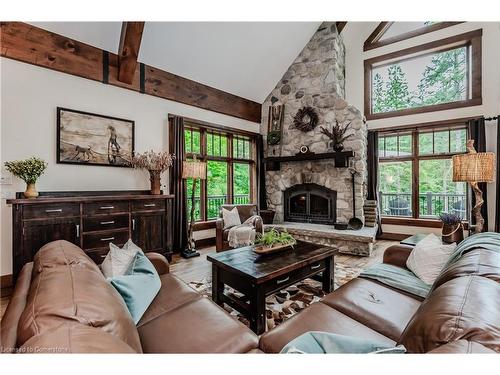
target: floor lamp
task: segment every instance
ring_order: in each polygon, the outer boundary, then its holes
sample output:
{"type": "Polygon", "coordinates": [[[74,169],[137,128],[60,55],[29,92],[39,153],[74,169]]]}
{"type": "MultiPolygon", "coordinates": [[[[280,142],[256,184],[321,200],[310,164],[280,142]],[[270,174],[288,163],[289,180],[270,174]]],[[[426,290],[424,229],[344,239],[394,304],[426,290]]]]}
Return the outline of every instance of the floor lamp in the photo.
{"type": "Polygon", "coordinates": [[[191,178],[192,180],[191,205],[189,227],[188,228],[188,237],[187,248],[181,252],[181,256],[185,258],[190,258],[195,257],[200,255],[195,248],[195,242],[193,238],[193,230],[195,218],[194,219],[195,209],[195,194],[197,182],[198,179],[206,179],[206,163],[195,159],[191,161],[183,161],[183,169],[182,178],[187,179],[191,178]]]}
{"type": "Polygon", "coordinates": [[[484,203],[482,190],[478,187],[480,182],[493,182],[494,178],[495,154],[492,152],[483,152],[477,153],[474,147],[474,140],[467,140],[467,153],[452,156],[453,163],[453,182],[469,182],[475,195],[475,205],[472,210],[472,214],[475,216],[476,222],[474,229],[475,234],[483,231],[484,223],[484,219],[481,214],[481,207],[484,203]]]}

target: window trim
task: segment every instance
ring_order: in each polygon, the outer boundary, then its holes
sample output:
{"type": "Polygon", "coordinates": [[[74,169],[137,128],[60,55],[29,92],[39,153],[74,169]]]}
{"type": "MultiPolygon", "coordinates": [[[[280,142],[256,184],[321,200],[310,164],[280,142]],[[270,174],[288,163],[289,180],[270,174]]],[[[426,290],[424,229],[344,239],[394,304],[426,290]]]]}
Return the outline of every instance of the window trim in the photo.
{"type": "Polygon", "coordinates": [[[440,22],[426,26],[421,27],[415,30],[409,31],[384,40],[380,40],[386,32],[395,22],[386,22],[388,21],[380,23],[365,41],[363,47],[363,51],[367,51],[384,46],[408,39],[445,28],[453,26],[458,24],[463,23],[463,21],[455,22],[440,22]]]}
{"type": "MultiPolygon", "coordinates": [[[[396,127],[380,128],[378,131],[380,136],[389,136],[401,133],[404,135],[410,133],[412,136],[412,156],[382,157],[378,157],[378,165],[385,162],[399,162],[408,161],[412,163],[412,187],[411,191],[412,203],[411,201],[412,216],[393,216],[381,214],[381,220],[382,224],[428,227],[441,227],[441,220],[427,217],[420,217],[419,206],[419,162],[422,160],[451,159],[452,155],[461,154],[459,153],[453,153],[433,154],[419,155],[418,134],[432,131],[437,132],[445,130],[462,129],[466,129],[466,140],[469,136],[469,132],[467,124],[468,118],[461,118],[455,119],[396,127]]],[[[470,203],[470,190],[468,185],[466,186],[467,207],[470,203]]],[[[382,200],[378,197],[381,212],[382,200]]],[[[467,219],[462,222],[467,224],[467,219]]]]}
{"type": "Polygon", "coordinates": [[[480,105],[482,104],[482,29],[478,29],[473,31],[420,45],[378,56],[364,60],[364,111],[367,120],[381,119],[399,116],[430,112],[480,105]],[[378,113],[372,113],[372,72],[373,68],[383,65],[382,62],[401,61],[430,53],[440,52],[464,46],[469,47],[468,51],[470,58],[470,79],[469,83],[471,90],[471,98],[465,100],[426,106],[415,108],[409,108],[395,111],[378,113]]]}
{"type": "MultiPolygon", "coordinates": [[[[192,159],[195,155],[197,159],[205,162],[210,161],[221,161],[227,163],[227,204],[232,204],[234,196],[233,191],[234,182],[233,175],[233,165],[237,163],[244,163],[250,165],[250,201],[255,202],[257,198],[256,183],[257,174],[255,156],[257,151],[256,146],[257,134],[237,129],[221,126],[217,126],[203,122],[189,119],[184,119],[184,131],[191,129],[200,132],[200,153],[185,152],[185,159],[192,159]],[[207,133],[217,133],[227,137],[227,156],[220,156],[208,155],[207,138],[207,133]],[[233,157],[233,138],[248,138],[250,142],[250,158],[248,159],[233,157]]],[[[198,228],[212,227],[217,218],[208,218],[208,203],[207,180],[201,180],[200,187],[200,213],[201,219],[195,221],[195,227],[198,228]]],[[[189,198],[188,193],[185,197],[189,198]]]]}

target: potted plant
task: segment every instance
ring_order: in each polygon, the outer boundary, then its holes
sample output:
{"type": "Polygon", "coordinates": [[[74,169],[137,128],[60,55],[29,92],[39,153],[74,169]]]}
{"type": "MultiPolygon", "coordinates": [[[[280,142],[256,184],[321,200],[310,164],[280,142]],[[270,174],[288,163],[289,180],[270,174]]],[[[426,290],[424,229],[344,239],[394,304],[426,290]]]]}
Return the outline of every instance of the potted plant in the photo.
{"type": "Polygon", "coordinates": [[[332,147],[335,152],[342,152],[344,148],[343,143],[353,135],[345,135],[351,122],[344,126],[340,125],[338,121],[335,122],[337,123],[333,126],[331,131],[322,126],[321,127],[321,133],[325,134],[330,140],[330,147],[332,147]]]}
{"type": "Polygon", "coordinates": [[[35,157],[32,157],[25,160],[12,161],[4,163],[7,170],[15,176],[23,180],[27,185],[26,191],[24,192],[24,196],[29,199],[33,199],[38,197],[39,193],[37,192],[35,184],[38,179],[44,172],[47,167],[47,163],[43,160],[35,157]]]}
{"type": "Polygon", "coordinates": [[[274,227],[269,230],[262,233],[257,233],[255,242],[254,243],[254,252],[261,254],[272,253],[286,248],[295,245],[296,241],[293,236],[289,234],[286,230],[279,231],[274,227]]]}
{"type": "Polygon", "coordinates": [[[464,235],[462,221],[459,215],[455,214],[445,213],[440,213],[439,218],[442,222],[443,225],[442,230],[442,241],[448,243],[452,243],[454,242],[459,243],[464,239],[464,235]]]}
{"type": "Polygon", "coordinates": [[[134,155],[130,163],[131,166],[136,169],[143,169],[148,171],[150,175],[151,193],[153,195],[159,195],[161,192],[161,174],[170,168],[175,157],[176,156],[165,151],[157,152],[152,150],[134,155]]]}

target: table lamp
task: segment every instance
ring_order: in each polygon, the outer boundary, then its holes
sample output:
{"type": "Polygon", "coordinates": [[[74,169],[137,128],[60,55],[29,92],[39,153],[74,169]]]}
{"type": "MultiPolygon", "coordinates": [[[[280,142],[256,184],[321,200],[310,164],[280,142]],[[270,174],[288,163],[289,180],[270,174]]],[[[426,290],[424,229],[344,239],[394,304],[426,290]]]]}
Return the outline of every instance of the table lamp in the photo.
{"type": "Polygon", "coordinates": [[[492,152],[476,152],[474,145],[474,140],[467,140],[467,153],[452,156],[453,165],[453,182],[469,182],[474,192],[476,202],[472,212],[476,219],[476,223],[474,229],[475,234],[483,231],[484,223],[484,219],[481,214],[481,207],[484,203],[483,194],[479,186],[479,182],[492,182],[494,179],[495,154],[492,152]]]}
{"type": "Polygon", "coordinates": [[[195,194],[197,182],[198,179],[206,179],[206,163],[201,161],[197,161],[195,157],[193,161],[183,161],[183,169],[182,178],[185,179],[191,178],[193,180],[192,185],[191,199],[191,203],[190,220],[188,230],[188,237],[187,248],[181,252],[181,256],[185,258],[190,258],[195,257],[200,255],[195,249],[195,242],[193,238],[193,234],[195,207],[195,194]]]}

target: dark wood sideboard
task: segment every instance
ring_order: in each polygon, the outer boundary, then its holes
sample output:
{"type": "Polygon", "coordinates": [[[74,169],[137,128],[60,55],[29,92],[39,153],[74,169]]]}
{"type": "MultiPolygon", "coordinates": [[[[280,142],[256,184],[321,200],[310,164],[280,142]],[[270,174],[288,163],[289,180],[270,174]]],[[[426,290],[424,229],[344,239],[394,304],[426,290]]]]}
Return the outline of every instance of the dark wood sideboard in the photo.
{"type": "Polygon", "coordinates": [[[109,242],[120,246],[127,242],[129,238],[146,252],[159,252],[171,260],[172,252],[172,219],[171,221],[173,195],[150,195],[148,191],[96,191],[94,192],[44,192],[36,199],[24,199],[22,193],[17,193],[17,199],[7,200],[7,204],[12,204],[13,224],[13,280],[15,281],[21,269],[25,263],[32,261],[34,255],[42,246],[51,241],[62,239],[69,241],[79,246],[97,263],[101,263],[109,250],[109,242]]]}

